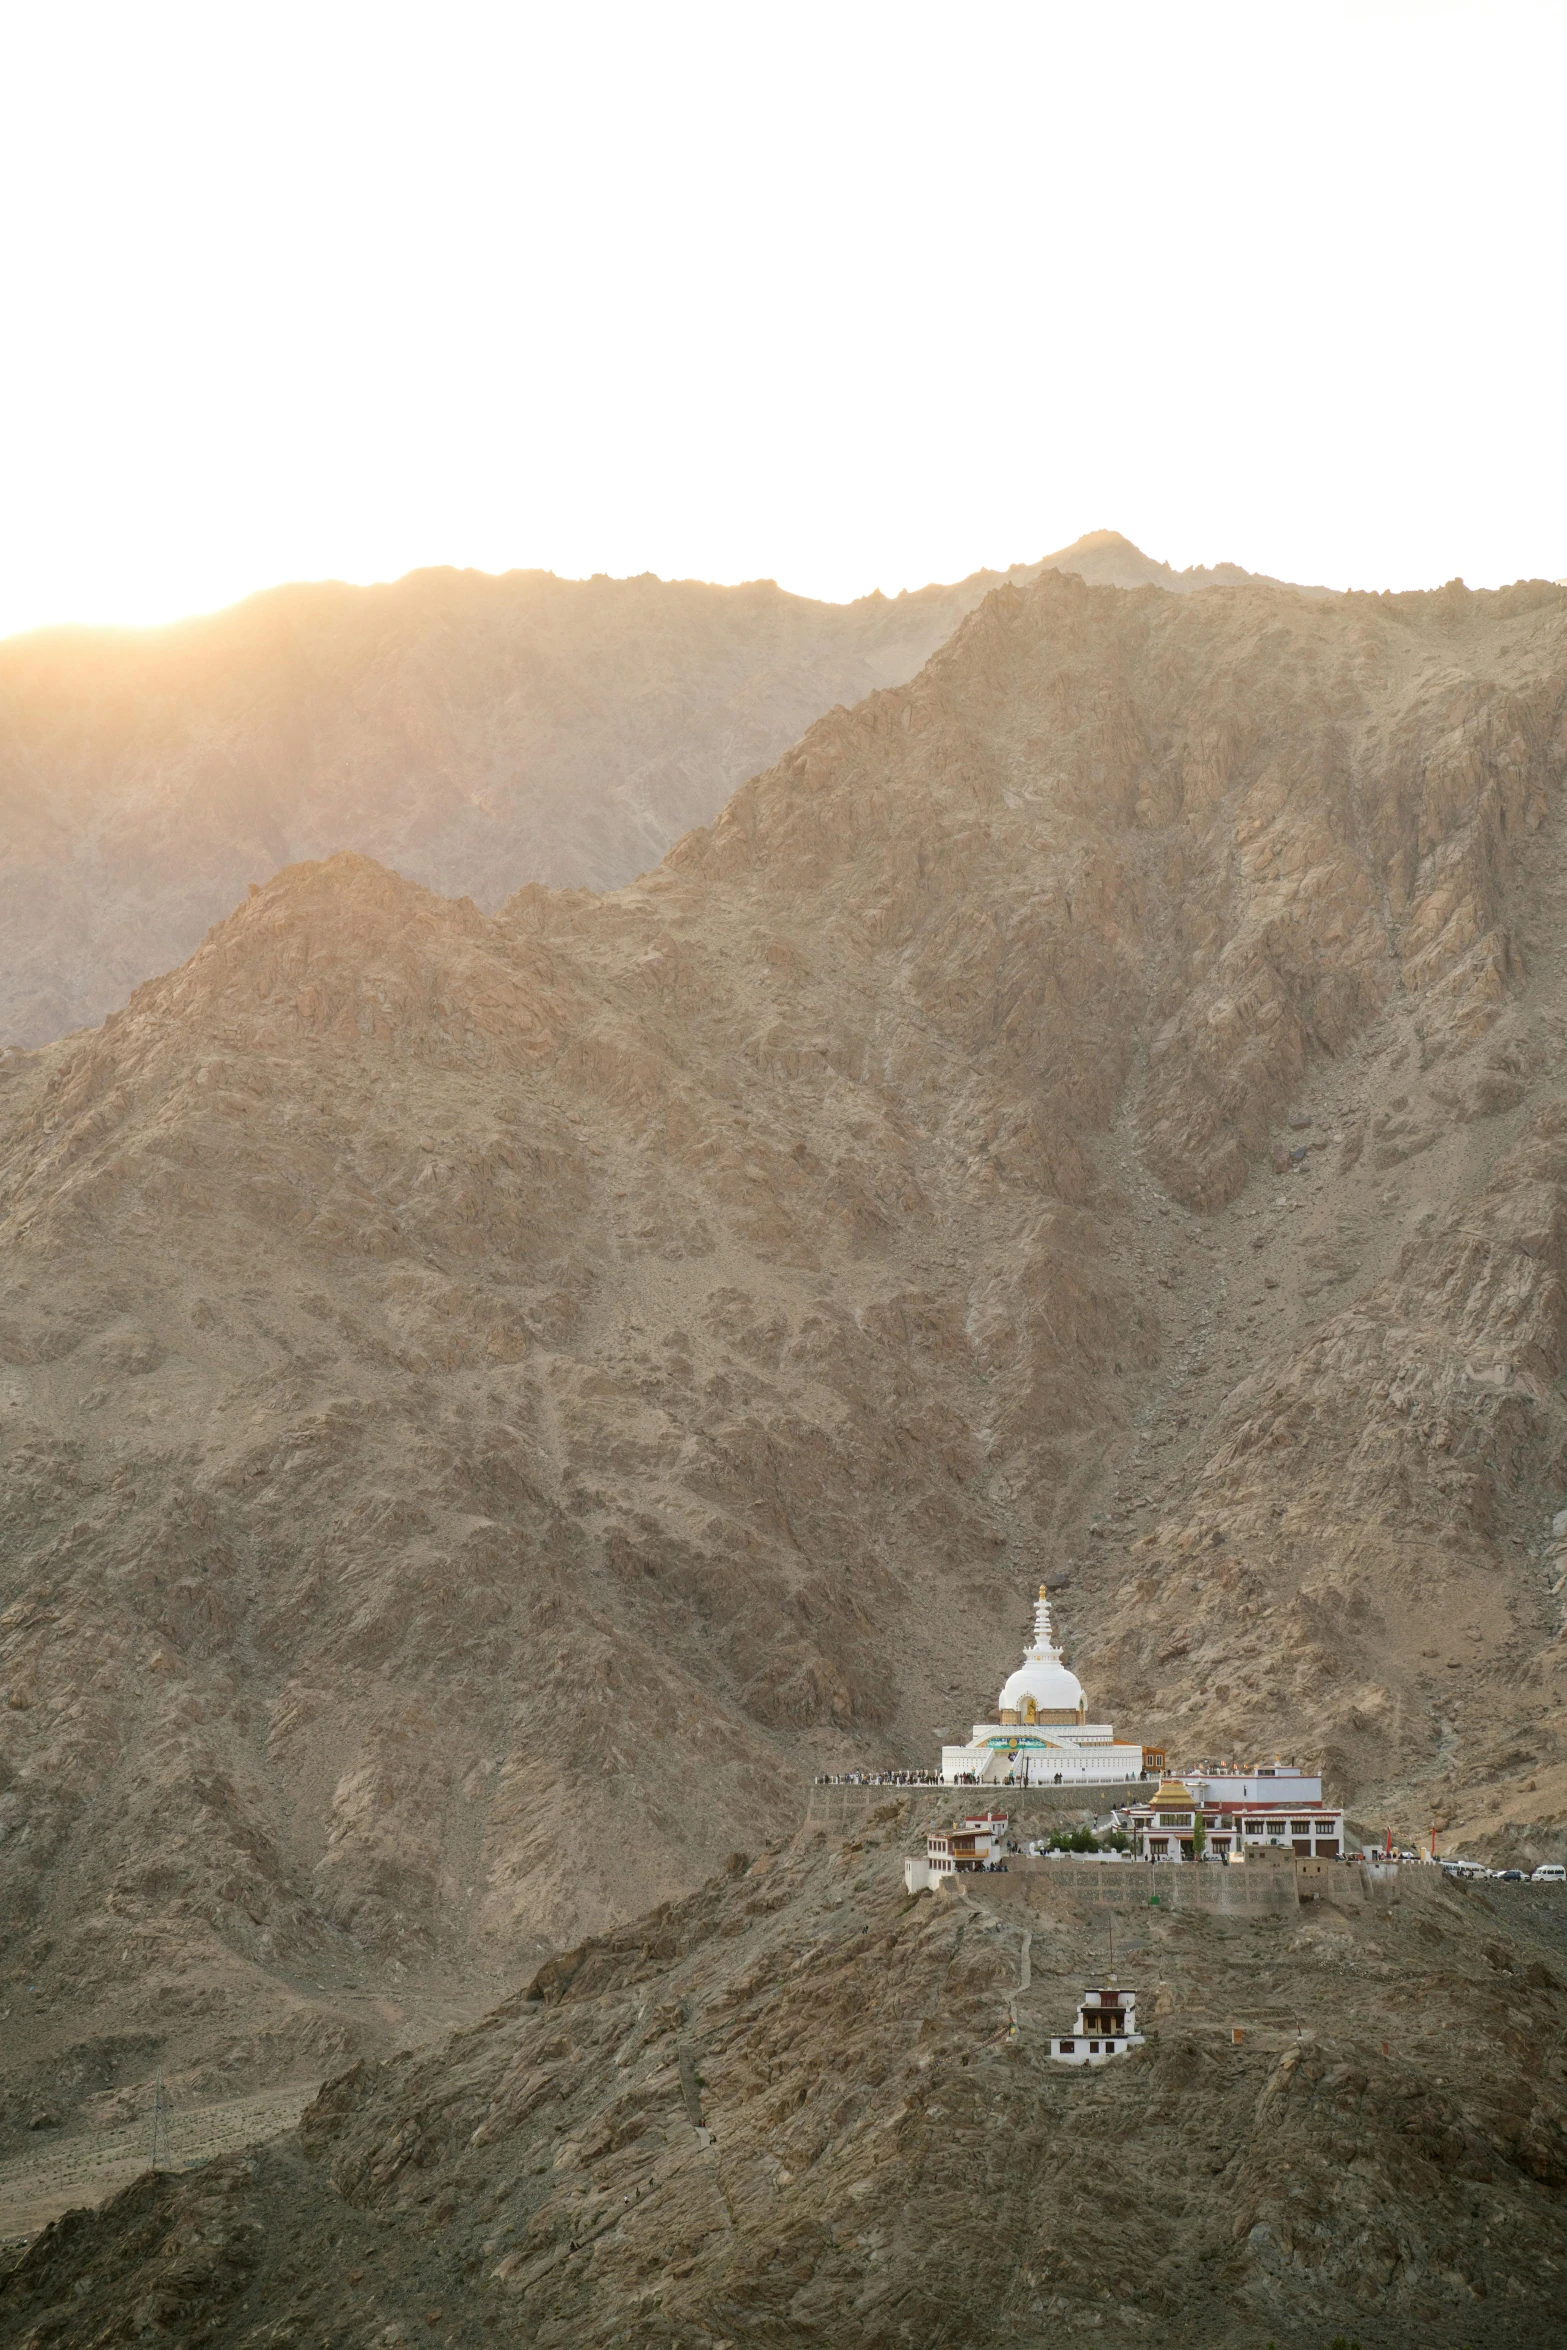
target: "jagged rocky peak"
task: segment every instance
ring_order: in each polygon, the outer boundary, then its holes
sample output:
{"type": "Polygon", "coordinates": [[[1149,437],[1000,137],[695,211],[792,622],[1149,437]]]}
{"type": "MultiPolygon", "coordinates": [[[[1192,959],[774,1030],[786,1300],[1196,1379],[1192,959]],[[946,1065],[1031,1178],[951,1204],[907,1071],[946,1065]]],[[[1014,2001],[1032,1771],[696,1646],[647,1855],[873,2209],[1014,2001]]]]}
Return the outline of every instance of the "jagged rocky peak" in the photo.
{"type": "MultiPolygon", "coordinates": [[[[1150,584],[1183,595],[1204,587],[1253,583],[1287,585],[1228,562],[1177,570],[1165,562],[1150,557],[1122,534],[1111,529],[1086,532],[1069,547],[1044,558],[1038,568],[1070,572],[1094,584],[1131,588],[1150,584]]],[[[1316,598],[1329,595],[1329,589],[1297,585],[1294,592],[1316,598]]]]}

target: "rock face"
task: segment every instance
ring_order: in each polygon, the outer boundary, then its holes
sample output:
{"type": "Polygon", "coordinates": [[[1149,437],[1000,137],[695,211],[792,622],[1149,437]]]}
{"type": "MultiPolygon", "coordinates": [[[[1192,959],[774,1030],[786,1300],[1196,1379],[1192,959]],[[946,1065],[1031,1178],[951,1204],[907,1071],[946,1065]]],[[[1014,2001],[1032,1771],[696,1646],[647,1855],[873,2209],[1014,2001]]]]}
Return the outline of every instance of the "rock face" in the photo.
{"type": "MultiPolygon", "coordinates": [[[[836,607],[787,594],[768,580],[733,589],[655,579],[564,581],[542,573],[420,572],[388,587],[290,586],[209,618],[153,631],[51,630],[0,644],[0,1043],[36,1044],[106,1015],[141,981],[183,959],[247,889],[291,862],[358,849],[418,882],[492,910],[524,882],[612,889],[655,862],[681,832],[712,817],[735,786],[779,756],[824,710],[909,678],[1000,578],[1029,579],[1041,565],[836,607]]],[[[1177,573],[1104,531],[1044,560],[1122,586],[1151,582],[1181,592],[1239,570],[1177,573]]]]}
{"type": "Polygon", "coordinates": [[[1016,1660],[1028,1585],[1049,1573],[1095,1714],[1184,1756],[1284,1747],[1322,1758],[1360,1817],[1559,1852],[1566,1794],[1556,1514],[1567,1506],[1566,1113],[1553,1077],[1567,1005],[1560,955],[1567,590],[1314,600],[1271,586],[1121,592],[1050,569],[994,591],[914,681],[829,715],[642,881],[609,897],[527,888],[492,918],[351,856],[286,869],[98,1031],[0,1062],[0,1449],[5,1547],[0,1643],[0,1913],[35,2105],[77,2050],[205,2022],[214,2061],[310,1984],[506,1968],[688,1890],[739,1840],[755,1846],[796,1817],[802,1773],[930,1756],[938,1729],[972,1721],[1016,1660]]]}
{"type": "Polygon", "coordinates": [[[360,848],[419,881],[493,908],[525,880],[604,887],[626,882],[832,705],[912,674],[999,576],[836,608],[785,594],[769,581],[734,589],[646,580],[567,582],[542,573],[484,574],[436,570],[373,589],[329,584],[278,588],[210,618],[152,631],[52,630],[0,645],[0,913],[7,945],[0,1039],[31,1044],[105,1015],[141,980],[183,958],[247,888],[294,860],[360,848]]]}
{"type": "Polygon", "coordinates": [[[0,2282],[3,2338],[87,2350],[151,2338],[228,2345],[525,2341],[592,2350],[653,2344],[1006,2345],[1090,2332],[1107,2345],[1316,2348],[1338,2332],[1404,2350],[1435,2343],[1524,2350],[1553,2337],[1567,2243],[1567,2077],[1562,2058],[1567,1898],[1526,1887],[1461,1892],[1414,1870],[1393,1905],[1366,1900],[1358,1868],[1326,1868],[1311,1903],[1276,1916],[1197,1917],[1147,1905],[1119,1919],[1120,1980],[1137,1990],[1149,2043],[1099,2071],[1055,2066],[1047,2050],[1105,1963],[1104,1905],[1078,1899],[1073,1879],[1109,1874],[1087,1862],[906,1899],[893,1819],[843,1847],[815,1837],[730,1870],[692,1899],[566,1954],[481,2024],[424,2059],[358,2066],[327,2085],[293,2139],[182,2177],[145,2178],[102,2213],[57,2222],[0,2282]]]}

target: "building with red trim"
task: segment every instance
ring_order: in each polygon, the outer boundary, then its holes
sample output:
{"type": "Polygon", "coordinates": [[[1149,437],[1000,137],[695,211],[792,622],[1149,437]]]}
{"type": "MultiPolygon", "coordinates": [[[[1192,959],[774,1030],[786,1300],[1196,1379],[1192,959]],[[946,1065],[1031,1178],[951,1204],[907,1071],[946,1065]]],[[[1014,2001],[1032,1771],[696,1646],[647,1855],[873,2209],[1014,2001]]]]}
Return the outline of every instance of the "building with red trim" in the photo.
{"type": "Polygon", "coordinates": [[[1149,1799],[1125,1807],[1137,1857],[1149,1861],[1190,1861],[1199,1857],[1231,1862],[1244,1860],[1249,1850],[1270,1847],[1310,1858],[1339,1858],[1345,1851],[1344,1810],[1323,1800],[1321,1779],[1278,1761],[1249,1772],[1193,1772],[1178,1780],[1165,1780],[1149,1799]]]}

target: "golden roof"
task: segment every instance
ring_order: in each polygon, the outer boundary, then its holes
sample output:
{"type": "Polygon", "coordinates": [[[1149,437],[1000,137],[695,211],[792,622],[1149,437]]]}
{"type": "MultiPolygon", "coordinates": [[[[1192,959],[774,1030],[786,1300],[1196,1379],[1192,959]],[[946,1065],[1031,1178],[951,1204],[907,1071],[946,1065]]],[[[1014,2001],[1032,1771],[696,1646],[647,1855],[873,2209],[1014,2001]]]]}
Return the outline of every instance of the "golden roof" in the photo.
{"type": "Polygon", "coordinates": [[[1155,1809],[1194,1809],[1194,1798],[1189,1788],[1177,1781],[1164,1780],[1151,1799],[1151,1807],[1155,1809]]]}

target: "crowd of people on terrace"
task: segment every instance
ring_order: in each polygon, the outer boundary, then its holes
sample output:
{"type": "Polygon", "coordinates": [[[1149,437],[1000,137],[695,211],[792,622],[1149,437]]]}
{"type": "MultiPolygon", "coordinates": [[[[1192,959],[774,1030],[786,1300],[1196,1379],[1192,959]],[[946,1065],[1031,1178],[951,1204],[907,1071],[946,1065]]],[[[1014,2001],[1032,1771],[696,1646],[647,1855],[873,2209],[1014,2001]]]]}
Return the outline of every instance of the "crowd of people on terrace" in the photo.
{"type": "Polygon", "coordinates": [[[940,1773],[919,1769],[877,1772],[856,1771],[836,1774],[817,1774],[813,1784],[882,1786],[942,1785],[940,1773]]]}

